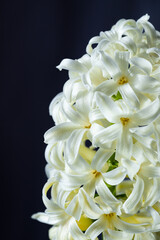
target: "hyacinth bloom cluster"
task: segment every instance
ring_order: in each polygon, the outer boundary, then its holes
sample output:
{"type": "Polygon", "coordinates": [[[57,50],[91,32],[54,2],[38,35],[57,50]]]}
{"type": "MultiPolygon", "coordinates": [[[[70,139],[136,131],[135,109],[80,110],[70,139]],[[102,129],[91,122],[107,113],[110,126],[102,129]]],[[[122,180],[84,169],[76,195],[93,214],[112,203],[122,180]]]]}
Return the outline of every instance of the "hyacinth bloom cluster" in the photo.
{"type": "Polygon", "coordinates": [[[45,212],[34,214],[33,217],[41,222],[53,225],[49,231],[49,239],[54,240],[95,240],[99,239],[108,240],[151,240],[160,239],[159,233],[160,229],[160,34],[149,21],[149,16],[145,15],[136,21],[131,19],[127,20],[121,19],[109,31],[101,32],[99,36],[93,37],[89,42],[86,49],[86,54],[77,60],[65,59],[56,67],[60,70],[64,69],[68,71],[69,79],[64,85],[63,92],[59,93],[52,101],[49,108],[50,114],[53,118],[55,125],[44,134],[46,146],[45,156],[47,162],[46,169],[48,180],[43,189],[43,201],[46,208],[45,212]]]}

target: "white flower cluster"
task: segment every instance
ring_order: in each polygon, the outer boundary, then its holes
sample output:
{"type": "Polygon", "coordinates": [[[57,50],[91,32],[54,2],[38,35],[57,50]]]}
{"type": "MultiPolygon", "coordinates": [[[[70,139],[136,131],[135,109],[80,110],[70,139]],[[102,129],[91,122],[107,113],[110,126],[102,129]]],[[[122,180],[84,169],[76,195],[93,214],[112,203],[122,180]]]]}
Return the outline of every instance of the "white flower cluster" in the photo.
{"type": "Polygon", "coordinates": [[[56,125],[47,131],[44,137],[47,144],[45,155],[47,161],[46,170],[48,180],[43,189],[43,199],[46,209],[44,213],[33,214],[33,218],[45,223],[53,225],[49,232],[49,239],[54,240],[90,240],[100,239],[107,240],[151,240],[160,239],[159,233],[160,229],[160,34],[148,20],[149,16],[145,15],[137,21],[121,19],[109,31],[101,32],[99,36],[92,38],[87,46],[86,54],[78,60],[64,59],[57,68],[68,70],[69,79],[65,84],[62,92],[55,97],[49,106],[50,113],[56,125]]]}

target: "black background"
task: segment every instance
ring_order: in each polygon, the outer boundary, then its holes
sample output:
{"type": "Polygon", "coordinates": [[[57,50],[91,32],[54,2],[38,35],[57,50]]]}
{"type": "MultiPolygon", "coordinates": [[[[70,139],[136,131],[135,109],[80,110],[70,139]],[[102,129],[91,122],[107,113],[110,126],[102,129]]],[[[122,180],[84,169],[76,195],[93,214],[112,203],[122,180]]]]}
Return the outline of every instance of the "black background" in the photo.
{"type": "Polygon", "coordinates": [[[1,193],[0,197],[1,201],[1,210],[0,214],[2,230],[1,234],[3,240],[39,240],[48,240],[48,226],[35,221],[30,218],[33,213],[45,210],[41,198],[41,191],[43,186],[47,179],[44,172],[45,162],[44,155],[45,145],[43,142],[43,135],[46,130],[53,126],[53,121],[49,115],[48,108],[49,104],[53,97],[61,91],[64,83],[68,79],[67,72],[64,71],[60,72],[55,68],[63,58],[80,58],[85,52],[86,45],[91,37],[98,35],[100,31],[109,30],[114,23],[121,18],[132,18],[137,19],[147,13],[151,16],[150,20],[157,29],[160,30],[160,2],[154,0],[150,1],[104,0],[88,0],[84,1],[70,0],[31,0],[11,1],[7,0],[0,3],[0,34],[2,50],[0,54],[2,60],[1,65],[0,98],[1,106],[0,110],[1,114],[0,134],[1,144],[1,193]]]}

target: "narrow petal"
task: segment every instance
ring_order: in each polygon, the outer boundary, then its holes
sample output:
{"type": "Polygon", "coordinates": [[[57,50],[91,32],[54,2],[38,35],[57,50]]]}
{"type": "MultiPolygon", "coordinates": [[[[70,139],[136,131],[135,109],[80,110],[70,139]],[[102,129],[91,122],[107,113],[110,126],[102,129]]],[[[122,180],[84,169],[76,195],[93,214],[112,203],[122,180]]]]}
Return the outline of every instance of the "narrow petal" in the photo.
{"type": "Polygon", "coordinates": [[[134,224],[128,223],[124,221],[117,217],[115,217],[114,222],[115,227],[120,230],[124,231],[128,233],[137,233],[144,232],[145,230],[145,225],[143,224],[134,224]]]}
{"type": "Polygon", "coordinates": [[[88,183],[84,184],[83,189],[87,192],[90,197],[94,198],[96,189],[95,186],[96,182],[96,178],[94,176],[88,183]]]}
{"type": "Polygon", "coordinates": [[[117,231],[109,229],[103,233],[104,239],[105,240],[114,240],[112,239],[117,240],[121,240],[119,239],[128,240],[132,240],[133,238],[133,234],[121,231],[117,231]]]}
{"type": "Polygon", "coordinates": [[[105,129],[100,131],[100,132],[93,136],[93,140],[94,144],[103,148],[104,147],[105,149],[105,144],[111,142],[112,142],[117,139],[120,135],[121,129],[121,124],[114,124],[110,126],[105,129]]]}
{"type": "Polygon", "coordinates": [[[132,78],[133,85],[135,89],[144,93],[156,94],[160,94],[160,82],[154,78],[150,77],[146,75],[136,75],[136,76],[133,80],[132,78]]]}
{"type": "Polygon", "coordinates": [[[126,169],[122,167],[117,167],[117,168],[113,170],[106,173],[103,173],[102,175],[105,181],[106,182],[110,185],[117,185],[121,183],[124,179],[126,176],[126,169]]]}
{"type": "Polygon", "coordinates": [[[151,187],[149,188],[151,189],[148,189],[149,183],[148,186],[146,181],[145,188],[146,189],[148,190],[148,194],[145,200],[145,202],[144,206],[153,206],[158,200],[159,202],[160,196],[160,190],[159,192],[160,186],[160,179],[158,178],[153,178],[153,183],[151,187]]]}
{"type": "Polygon", "coordinates": [[[68,215],[64,212],[62,212],[58,214],[48,213],[39,213],[32,215],[32,218],[37,220],[43,223],[49,224],[52,225],[57,224],[61,224],[67,220],[68,219],[68,215]]]}
{"type": "Polygon", "coordinates": [[[141,199],[143,192],[144,188],[144,184],[143,180],[139,177],[137,175],[137,179],[132,192],[129,196],[128,198],[123,205],[123,209],[124,209],[126,213],[130,213],[132,214],[136,213],[139,209],[139,206],[138,205],[141,199]]]}
{"type": "Polygon", "coordinates": [[[144,166],[142,172],[142,174],[146,177],[151,178],[149,177],[155,178],[153,177],[159,178],[160,176],[160,167],[146,166],[144,166]]]}
{"type": "Polygon", "coordinates": [[[118,66],[115,62],[110,56],[105,53],[101,51],[100,54],[102,63],[107,72],[111,75],[110,76],[114,78],[116,76],[118,75],[116,74],[120,74],[120,70],[118,66]]]}
{"type": "Polygon", "coordinates": [[[75,106],[77,110],[81,115],[82,117],[83,115],[85,120],[87,119],[88,121],[88,116],[91,109],[92,102],[93,98],[93,94],[91,90],[90,92],[87,92],[80,97],[76,100],[76,104],[75,106]]]}
{"type": "Polygon", "coordinates": [[[105,203],[106,203],[112,208],[114,212],[120,212],[120,208],[121,202],[114,197],[114,196],[108,188],[104,182],[103,179],[100,179],[98,182],[97,180],[96,189],[99,195],[105,203]]]}
{"type": "Polygon", "coordinates": [[[132,154],[132,150],[133,144],[132,136],[128,130],[128,128],[127,127],[123,127],[122,133],[120,134],[119,135],[118,142],[117,140],[116,154],[116,158],[119,159],[120,157],[129,158],[130,158],[132,154]]]}
{"type": "Polygon", "coordinates": [[[122,73],[125,73],[128,69],[129,61],[128,63],[130,53],[128,52],[122,52],[116,51],[115,54],[115,60],[119,67],[122,73]]]}
{"type": "Polygon", "coordinates": [[[102,214],[102,218],[101,216],[98,220],[91,224],[91,225],[87,230],[85,234],[87,235],[85,236],[90,236],[91,240],[96,240],[94,239],[107,228],[107,225],[104,217],[103,216],[102,214]]]}
{"type": "Polygon", "coordinates": [[[136,54],[137,48],[135,42],[128,36],[121,38],[121,40],[116,42],[121,45],[126,49],[127,49],[134,54],[136,54]]]}
{"type": "Polygon", "coordinates": [[[130,128],[130,132],[132,133],[136,133],[135,134],[140,136],[143,137],[150,137],[152,134],[154,130],[153,126],[151,123],[150,125],[137,127],[133,128],[130,128]]]}
{"type": "Polygon", "coordinates": [[[140,110],[136,113],[134,115],[134,120],[137,124],[137,125],[141,126],[143,125],[147,125],[154,121],[160,114],[160,103],[158,98],[146,107],[140,110]]]}
{"type": "MultiPolygon", "coordinates": [[[[82,147],[82,146],[81,145],[80,149],[78,156],[76,158],[73,163],[69,164],[71,163],[67,161],[70,159],[67,159],[67,156],[65,159],[68,165],[74,172],[80,174],[78,173],[83,173],[87,172],[91,170],[91,167],[89,163],[88,164],[89,160],[88,159],[90,156],[91,154],[91,158],[92,157],[91,153],[88,151],[84,151],[89,149],[84,147],[83,149],[82,147]],[[82,151],[83,151],[83,155],[82,156],[81,152],[82,151]],[[81,148],[82,148],[82,150],[81,151],[81,148]]],[[[89,150],[91,150],[90,148],[89,150]]]]}
{"type": "Polygon", "coordinates": [[[152,228],[154,229],[157,225],[160,226],[160,216],[158,212],[152,207],[150,207],[149,205],[148,210],[151,215],[153,219],[153,223],[152,228]]]}
{"type": "Polygon", "coordinates": [[[127,179],[128,180],[125,180],[118,185],[116,187],[116,195],[119,195],[126,194],[126,190],[131,190],[133,186],[133,182],[127,179]]]}
{"type": "Polygon", "coordinates": [[[94,91],[96,92],[97,91],[101,92],[107,95],[108,96],[112,96],[117,90],[117,83],[112,79],[108,80],[104,81],[106,82],[102,82],[99,86],[98,84],[98,88],[97,86],[94,91]]]}
{"type": "Polygon", "coordinates": [[[152,64],[147,60],[143,58],[137,57],[132,57],[130,61],[132,64],[142,69],[143,69],[143,70],[146,74],[150,75],[150,74],[152,71],[152,64]]]}
{"type": "Polygon", "coordinates": [[[123,159],[122,158],[121,163],[124,168],[126,168],[127,172],[127,174],[132,181],[134,179],[132,178],[136,175],[140,168],[140,165],[136,163],[137,162],[129,159],[123,159]]]}
{"type": "Polygon", "coordinates": [[[78,198],[79,196],[79,202],[81,206],[82,209],[88,217],[92,219],[96,219],[100,217],[100,216],[103,212],[102,211],[89,195],[87,194],[85,190],[81,188],[79,191],[78,198]]]}
{"type": "Polygon", "coordinates": [[[119,90],[124,100],[130,107],[134,109],[139,108],[140,103],[138,98],[134,91],[133,90],[129,83],[127,83],[119,86],[119,90]]]}
{"type": "Polygon", "coordinates": [[[61,71],[63,69],[71,71],[80,72],[82,72],[86,70],[84,66],[77,60],[65,59],[63,59],[59,65],[56,67],[61,71]]]}
{"type": "Polygon", "coordinates": [[[118,116],[122,115],[122,112],[119,106],[110,98],[104,94],[99,92],[97,92],[96,95],[96,101],[98,106],[102,113],[109,122],[113,123],[117,122],[118,116]]]}
{"type": "Polygon", "coordinates": [[[75,129],[79,128],[79,126],[77,125],[72,124],[74,123],[68,122],[64,122],[66,123],[62,123],[56,126],[55,126],[47,131],[44,135],[45,143],[55,143],[62,140],[66,140],[75,129]]]}
{"type": "Polygon", "coordinates": [[[87,173],[83,173],[78,175],[74,175],[68,174],[64,172],[61,172],[59,178],[58,177],[59,182],[61,182],[62,183],[64,188],[67,190],[72,190],[79,187],[84,184],[86,184],[91,180],[91,176],[87,173]]]}
{"type": "Polygon", "coordinates": [[[78,195],[76,195],[71,201],[67,208],[66,207],[65,211],[68,215],[72,216],[77,220],[79,221],[82,213],[82,211],[81,207],[79,203],[78,195]]]}
{"type": "Polygon", "coordinates": [[[157,239],[154,234],[150,232],[145,232],[147,233],[143,233],[135,234],[135,236],[134,240],[157,240],[157,239]]]}
{"type": "Polygon", "coordinates": [[[86,129],[80,129],[73,131],[68,139],[65,150],[65,157],[66,157],[69,164],[75,163],[74,162],[78,154],[80,145],[82,141],[83,136],[86,131],[86,129]]]}
{"type": "Polygon", "coordinates": [[[158,160],[160,163],[160,129],[159,118],[158,118],[154,125],[154,132],[156,139],[157,146],[158,160]]]}
{"type": "Polygon", "coordinates": [[[86,240],[86,237],[85,236],[78,226],[75,220],[75,219],[72,218],[70,221],[69,226],[69,231],[71,234],[74,240],[75,239],[82,240],[86,240]]]}
{"type": "Polygon", "coordinates": [[[102,119],[104,119],[104,116],[98,108],[94,109],[92,109],[89,113],[89,122],[92,123],[95,121],[102,119]]]}
{"type": "Polygon", "coordinates": [[[79,112],[73,109],[70,105],[66,100],[64,100],[62,106],[63,111],[64,113],[67,118],[68,119],[75,124],[85,126],[85,125],[87,121],[83,115],[79,114],[79,112]]]}
{"type": "Polygon", "coordinates": [[[110,151],[102,150],[104,149],[99,149],[96,153],[92,161],[91,165],[93,169],[95,169],[100,172],[102,168],[107,161],[112,155],[114,152],[115,151],[111,149],[110,151]]]}

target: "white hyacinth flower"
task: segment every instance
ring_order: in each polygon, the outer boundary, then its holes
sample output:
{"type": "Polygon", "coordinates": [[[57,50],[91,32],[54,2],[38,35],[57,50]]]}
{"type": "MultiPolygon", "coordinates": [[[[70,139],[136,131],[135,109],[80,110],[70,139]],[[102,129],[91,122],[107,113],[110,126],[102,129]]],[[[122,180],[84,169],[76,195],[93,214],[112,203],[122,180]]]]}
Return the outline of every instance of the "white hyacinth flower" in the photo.
{"type": "Polygon", "coordinates": [[[68,71],[69,78],[64,85],[63,90],[52,101],[49,107],[49,112],[53,119],[55,125],[45,133],[44,138],[47,145],[45,153],[47,164],[45,169],[48,180],[43,189],[43,201],[46,208],[45,212],[36,213],[31,217],[52,226],[49,232],[49,240],[96,240],[100,239],[107,240],[158,240],[160,236],[160,117],[160,34],[149,21],[149,17],[147,14],[136,21],[131,19],[120,19],[109,31],[101,32],[99,36],[93,37],[89,42],[86,49],[87,53],[77,60],[65,59],[56,67],[60,70],[64,69],[68,71]]]}

